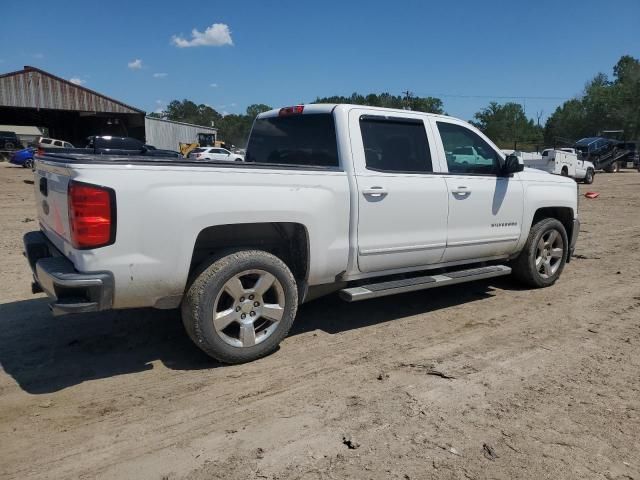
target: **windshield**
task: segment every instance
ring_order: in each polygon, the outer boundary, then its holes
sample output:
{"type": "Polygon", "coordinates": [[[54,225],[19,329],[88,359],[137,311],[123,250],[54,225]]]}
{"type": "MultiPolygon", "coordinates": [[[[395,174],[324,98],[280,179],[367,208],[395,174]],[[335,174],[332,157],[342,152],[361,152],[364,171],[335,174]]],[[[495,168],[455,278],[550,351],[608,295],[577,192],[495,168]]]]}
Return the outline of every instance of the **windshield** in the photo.
{"type": "Polygon", "coordinates": [[[245,162],[310,166],[335,167],[339,166],[334,121],[332,114],[303,114],[286,116],[261,118],[256,120],[252,130],[247,148],[245,162]]]}
{"type": "Polygon", "coordinates": [[[596,137],[587,137],[589,138],[584,138],[577,141],[576,144],[577,145],[582,146],[586,146],[598,140],[598,138],[596,137]]]}

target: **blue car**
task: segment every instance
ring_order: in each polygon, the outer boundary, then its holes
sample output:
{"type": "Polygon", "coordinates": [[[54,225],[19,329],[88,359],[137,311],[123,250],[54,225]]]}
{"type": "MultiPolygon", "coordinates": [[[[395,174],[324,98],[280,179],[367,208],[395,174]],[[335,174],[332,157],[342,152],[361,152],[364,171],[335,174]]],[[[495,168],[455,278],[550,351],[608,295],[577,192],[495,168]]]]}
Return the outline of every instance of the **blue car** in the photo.
{"type": "Polygon", "coordinates": [[[25,168],[33,168],[33,160],[35,148],[30,147],[15,152],[10,158],[9,162],[13,164],[21,166],[25,168]]]}

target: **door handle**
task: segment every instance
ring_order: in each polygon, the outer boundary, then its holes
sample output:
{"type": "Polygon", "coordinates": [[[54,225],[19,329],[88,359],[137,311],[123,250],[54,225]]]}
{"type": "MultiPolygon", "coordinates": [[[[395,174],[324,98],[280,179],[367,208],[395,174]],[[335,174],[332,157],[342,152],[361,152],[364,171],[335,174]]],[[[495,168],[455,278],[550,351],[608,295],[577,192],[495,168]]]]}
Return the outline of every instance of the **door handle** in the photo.
{"type": "Polygon", "coordinates": [[[466,196],[470,195],[471,191],[468,187],[464,186],[459,186],[456,188],[452,189],[452,193],[457,196],[466,196]]]}
{"type": "Polygon", "coordinates": [[[374,186],[372,187],[363,189],[362,194],[366,196],[378,197],[382,197],[387,195],[389,193],[383,187],[379,186],[374,186]]]}

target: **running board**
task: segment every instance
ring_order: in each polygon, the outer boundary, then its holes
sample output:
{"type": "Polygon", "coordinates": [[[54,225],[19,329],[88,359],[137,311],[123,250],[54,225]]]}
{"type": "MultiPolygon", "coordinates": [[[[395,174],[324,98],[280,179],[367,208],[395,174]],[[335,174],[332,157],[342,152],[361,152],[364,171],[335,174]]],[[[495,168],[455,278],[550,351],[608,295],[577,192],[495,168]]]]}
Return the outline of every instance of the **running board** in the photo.
{"type": "Polygon", "coordinates": [[[507,275],[511,273],[511,268],[503,265],[497,265],[470,269],[454,271],[436,275],[419,277],[385,282],[342,289],[339,292],[340,297],[348,302],[352,302],[402,293],[439,287],[507,275]]]}

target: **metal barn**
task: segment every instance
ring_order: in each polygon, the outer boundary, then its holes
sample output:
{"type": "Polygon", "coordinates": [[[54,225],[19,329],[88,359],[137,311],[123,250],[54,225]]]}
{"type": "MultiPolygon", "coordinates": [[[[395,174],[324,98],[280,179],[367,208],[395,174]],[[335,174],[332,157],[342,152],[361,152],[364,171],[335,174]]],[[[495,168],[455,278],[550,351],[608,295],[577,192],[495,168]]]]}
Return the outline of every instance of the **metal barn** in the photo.
{"type": "Polygon", "coordinates": [[[21,70],[0,75],[0,124],[21,125],[32,125],[47,129],[50,137],[68,141],[77,146],[84,146],[86,138],[91,135],[105,135],[128,136],[142,140],[144,136],[144,120],[145,112],[99,93],[34,67],[26,66],[21,70]]]}
{"type": "Polygon", "coordinates": [[[179,143],[198,143],[202,146],[213,146],[217,138],[217,129],[215,128],[168,120],[160,118],[147,116],[145,119],[146,143],[154,146],[160,149],[166,149],[176,151],[180,150],[179,143]]]}

